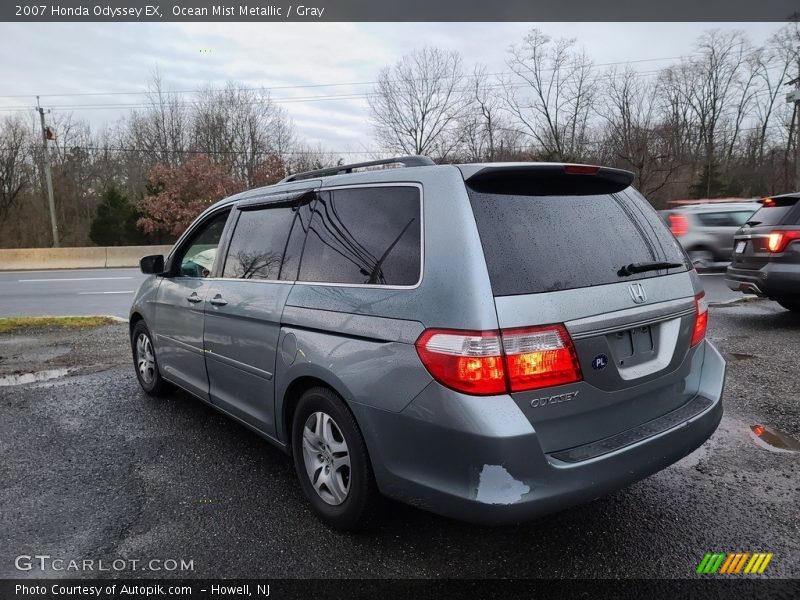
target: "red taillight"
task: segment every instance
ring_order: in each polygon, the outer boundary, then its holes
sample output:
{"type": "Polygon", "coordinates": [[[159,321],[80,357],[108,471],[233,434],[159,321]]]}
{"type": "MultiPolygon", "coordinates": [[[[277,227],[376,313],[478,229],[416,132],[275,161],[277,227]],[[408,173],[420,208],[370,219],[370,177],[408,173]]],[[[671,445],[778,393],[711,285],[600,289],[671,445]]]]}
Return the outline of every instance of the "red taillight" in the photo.
{"type": "Polygon", "coordinates": [[[580,381],[582,377],[577,357],[569,335],[563,325],[496,331],[470,331],[433,329],[425,331],[416,342],[417,351],[423,363],[435,379],[446,386],[461,392],[476,395],[491,395],[509,392],[516,392],[580,381]]]}
{"type": "Polygon", "coordinates": [[[515,392],[576,382],[582,379],[580,367],[570,336],[563,325],[506,330],[502,330],[502,341],[506,359],[510,390],[515,392]]]}
{"type": "Polygon", "coordinates": [[[775,253],[783,252],[790,242],[796,240],[800,240],[800,231],[777,231],[769,233],[767,247],[770,252],[775,253]]]}
{"type": "Polygon", "coordinates": [[[693,347],[700,343],[705,338],[708,322],[708,302],[705,296],[705,292],[702,291],[695,295],[695,304],[696,312],[692,338],[691,341],[691,347],[693,347]]]}
{"type": "Polygon", "coordinates": [[[675,237],[684,235],[688,233],[689,228],[688,219],[685,215],[675,214],[669,214],[670,229],[675,237]]]}
{"type": "Polygon", "coordinates": [[[585,165],[565,165],[564,167],[566,175],[567,174],[584,175],[595,175],[599,172],[600,168],[599,166],[585,165]]]}
{"type": "Polygon", "coordinates": [[[417,351],[423,363],[434,378],[448,387],[467,393],[477,395],[488,395],[506,392],[506,382],[500,337],[498,331],[471,331],[430,329],[425,331],[416,342],[417,351]]]}

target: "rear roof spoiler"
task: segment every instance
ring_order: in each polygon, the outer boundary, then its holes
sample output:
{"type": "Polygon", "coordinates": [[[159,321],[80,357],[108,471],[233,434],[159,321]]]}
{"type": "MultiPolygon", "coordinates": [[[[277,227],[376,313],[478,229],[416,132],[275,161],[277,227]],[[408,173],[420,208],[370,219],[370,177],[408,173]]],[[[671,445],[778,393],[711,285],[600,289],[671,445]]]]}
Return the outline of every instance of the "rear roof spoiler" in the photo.
{"type": "Polygon", "coordinates": [[[494,164],[459,165],[466,184],[473,190],[482,193],[521,195],[587,195],[615,193],[623,190],[631,185],[634,179],[634,173],[625,170],[587,165],[578,165],[559,163],[500,163],[494,164]]]}

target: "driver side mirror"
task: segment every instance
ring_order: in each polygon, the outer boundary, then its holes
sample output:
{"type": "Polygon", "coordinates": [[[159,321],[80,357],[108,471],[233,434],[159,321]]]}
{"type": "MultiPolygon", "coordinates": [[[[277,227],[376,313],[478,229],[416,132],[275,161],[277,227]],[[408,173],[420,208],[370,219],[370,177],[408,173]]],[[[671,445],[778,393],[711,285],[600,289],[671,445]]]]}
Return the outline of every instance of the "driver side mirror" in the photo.
{"type": "Polygon", "coordinates": [[[139,263],[140,269],[143,274],[154,274],[158,275],[164,273],[164,259],[163,255],[149,255],[140,259],[139,263]]]}

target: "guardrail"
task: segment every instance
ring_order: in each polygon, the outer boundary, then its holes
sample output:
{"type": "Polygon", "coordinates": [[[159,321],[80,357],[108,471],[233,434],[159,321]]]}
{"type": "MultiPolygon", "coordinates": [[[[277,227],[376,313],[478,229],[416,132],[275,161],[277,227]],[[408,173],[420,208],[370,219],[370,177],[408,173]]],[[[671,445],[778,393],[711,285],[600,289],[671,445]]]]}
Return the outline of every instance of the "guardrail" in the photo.
{"type": "Polygon", "coordinates": [[[36,248],[0,249],[0,271],[54,269],[105,268],[136,267],[139,263],[139,259],[145,255],[158,254],[167,255],[171,249],[172,245],[152,246],[81,247],[67,248],[36,248]]]}

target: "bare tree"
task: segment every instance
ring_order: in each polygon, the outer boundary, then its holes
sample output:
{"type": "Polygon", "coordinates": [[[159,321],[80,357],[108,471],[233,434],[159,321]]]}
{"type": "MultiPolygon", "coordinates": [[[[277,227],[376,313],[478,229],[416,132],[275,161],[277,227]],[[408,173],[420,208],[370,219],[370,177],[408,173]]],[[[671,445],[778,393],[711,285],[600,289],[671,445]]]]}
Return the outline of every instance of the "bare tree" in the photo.
{"type": "Polygon", "coordinates": [[[758,133],[757,145],[759,162],[763,160],[765,149],[768,143],[770,127],[776,112],[776,102],[782,104],[780,97],[785,85],[791,78],[791,71],[796,65],[798,58],[798,44],[800,44],[800,29],[797,22],[784,26],[768,41],[766,46],[760,54],[757,76],[760,83],[761,92],[756,99],[756,109],[758,133]]]}
{"type": "Polygon", "coordinates": [[[368,98],[378,143],[386,151],[410,154],[427,154],[444,161],[460,142],[459,120],[465,111],[469,101],[461,58],[458,53],[445,51],[437,48],[426,47],[405,56],[394,66],[385,68],[380,72],[375,90],[368,98]]]}
{"type": "Polygon", "coordinates": [[[586,153],[588,138],[588,123],[591,107],[597,91],[597,80],[592,71],[592,62],[583,51],[575,50],[575,39],[553,40],[538,29],[533,29],[525,37],[521,44],[510,46],[507,63],[513,74],[504,81],[506,107],[526,133],[533,138],[544,156],[559,160],[577,160],[586,153]]]}
{"type": "Polygon", "coordinates": [[[293,144],[286,160],[286,165],[289,173],[295,173],[320,169],[341,165],[345,162],[342,157],[328,150],[321,144],[296,143],[293,144]]]}
{"type": "Polygon", "coordinates": [[[471,96],[469,105],[465,111],[461,121],[462,139],[465,155],[468,160],[475,161],[494,161],[496,157],[497,147],[502,138],[501,132],[505,125],[502,113],[502,100],[497,90],[498,85],[492,83],[484,65],[477,65],[469,82],[471,96]]]}
{"type": "Polygon", "coordinates": [[[200,91],[194,104],[192,149],[208,154],[217,163],[225,166],[230,173],[250,186],[254,185],[257,172],[267,155],[280,155],[288,150],[293,137],[292,127],[284,111],[273,103],[268,95],[231,81],[222,89],[215,89],[210,86],[200,91]]]}
{"type": "Polygon", "coordinates": [[[0,227],[4,224],[13,208],[21,200],[24,191],[32,185],[31,143],[30,130],[20,117],[6,117],[0,124],[0,227]]]}
{"type": "Polygon", "coordinates": [[[182,96],[167,89],[159,72],[155,70],[146,93],[148,107],[142,110],[134,110],[130,115],[125,133],[125,143],[141,151],[140,158],[144,158],[150,165],[158,163],[174,167],[183,160],[185,151],[188,147],[190,118],[188,105],[182,96]]]}
{"type": "Polygon", "coordinates": [[[654,81],[644,78],[629,65],[622,71],[614,67],[607,71],[603,100],[600,104],[598,113],[607,124],[602,142],[602,152],[611,155],[603,161],[630,169],[636,174],[638,187],[646,196],[655,193],[665,186],[679,164],[670,154],[659,123],[659,111],[657,101],[657,86],[654,81]]]}

